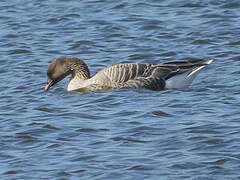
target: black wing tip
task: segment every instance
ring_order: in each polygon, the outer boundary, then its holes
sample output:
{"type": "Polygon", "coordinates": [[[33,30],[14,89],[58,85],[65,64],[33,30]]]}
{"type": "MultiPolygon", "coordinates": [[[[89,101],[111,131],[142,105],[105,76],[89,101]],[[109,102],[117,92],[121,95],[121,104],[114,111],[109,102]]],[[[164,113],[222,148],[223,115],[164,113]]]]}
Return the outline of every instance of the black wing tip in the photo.
{"type": "Polygon", "coordinates": [[[192,59],[188,59],[177,61],[167,62],[163,64],[168,65],[185,65],[189,64],[190,65],[195,65],[193,64],[198,65],[207,65],[212,63],[213,61],[213,59],[206,60],[204,59],[190,58],[192,59]]]}

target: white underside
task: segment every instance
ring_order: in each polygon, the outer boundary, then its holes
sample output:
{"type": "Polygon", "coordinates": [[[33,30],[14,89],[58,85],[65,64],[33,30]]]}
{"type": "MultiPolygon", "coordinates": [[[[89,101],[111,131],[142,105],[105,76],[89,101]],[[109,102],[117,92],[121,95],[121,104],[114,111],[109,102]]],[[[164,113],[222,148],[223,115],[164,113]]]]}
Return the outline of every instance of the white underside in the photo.
{"type": "Polygon", "coordinates": [[[189,71],[185,73],[177,75],[172,77],[166,81],[165,89],[184,89],[190,86],[190,85],[193,81],[201,69],[205,67],[206,66],[202,66],[200,67],[199,67],[195,69],[190,72],[189,71]]]}

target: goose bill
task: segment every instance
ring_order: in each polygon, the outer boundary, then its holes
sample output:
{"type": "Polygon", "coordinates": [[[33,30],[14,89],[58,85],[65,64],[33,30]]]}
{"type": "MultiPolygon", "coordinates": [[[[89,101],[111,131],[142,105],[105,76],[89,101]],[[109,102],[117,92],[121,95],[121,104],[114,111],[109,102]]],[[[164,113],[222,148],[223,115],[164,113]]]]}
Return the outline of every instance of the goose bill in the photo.
{"type": "Polygon", "coordinates": [[[48,81],[48,82],[45,86],[45,91],[48,91],[51,86],[53,85],[53,81],[52,80],[48,81]]]}

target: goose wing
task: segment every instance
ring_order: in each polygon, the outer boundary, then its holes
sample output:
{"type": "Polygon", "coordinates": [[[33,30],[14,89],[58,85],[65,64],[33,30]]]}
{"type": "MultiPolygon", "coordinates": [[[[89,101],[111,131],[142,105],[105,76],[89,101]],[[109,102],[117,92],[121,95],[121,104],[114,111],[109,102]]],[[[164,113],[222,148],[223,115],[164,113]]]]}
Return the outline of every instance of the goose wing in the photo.
{"type": "Polygon", "coordinates": [[[177,73],[180,69],[176,66],[164,66],[148,64],[143,64],[130,63],[126,64],[119,64],[111,66],[105,69],[104,72],[105,74],[108,78],[114,84],[116,84],[117,88],[123,88],[121,87],[130,88],[147,88],[153,90],[160,90],[164,89],[165,85],[165,78],[169,76],[169,75],[173,73],[177,73]]]}
{"type": "Polygon", "coordinates": [[[127,63],[125,64],[117,64],[104,69],[103,71],[104,73],[108,78],[110,80],[113,82],[118,83],[124,83],[130,80],[133,80],[139,77],[143,76],[143,74],[145,74],[150,70],[152,65],[150,64],[143,64],[131,63],[127,63]]]}
{"type": "Polygon", "coordinates": [[[188,72],[189,72],[189,75],[201,67],[203,67],[212,62],[209,61],[199,60],[192,60],[190,61],[184,61],[170,62],[158,65],[147,64],[139,63],[140,64],[135,63],[117,64],[104,69],[102,72],[106,78],[106,83],[111,86],[118,88],[126,87],[127,88],[147,88],[153,90],[160,90],[164,89],[166,84],[166,80],[176,75],[182,74],[188,72]]]}
{"type": "Polygon", "coordinates": [[[177,71],[174,71],[168,75],[165,79],[168,79],[176,75],[181,74],[188,72],[189,72],[189,76],[190,75],[196,71],[197,71],[202,68],[211,63],[214,60],[208,60],[208,61],[200,59],[193,59],[195,60],[182,61],[178,61],[168,62],[161,65],[160,65],[161,67],[172,68],[177,68],[177,71]]]}

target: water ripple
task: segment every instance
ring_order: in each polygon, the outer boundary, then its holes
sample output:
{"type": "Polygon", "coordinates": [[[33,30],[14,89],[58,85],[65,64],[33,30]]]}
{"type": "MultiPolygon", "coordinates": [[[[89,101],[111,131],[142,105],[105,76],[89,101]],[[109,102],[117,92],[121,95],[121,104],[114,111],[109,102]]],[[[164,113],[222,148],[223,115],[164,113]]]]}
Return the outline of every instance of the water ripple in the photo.
{"type": "Polygon", "coordinates": [[[19,1],[2,1],[0,5],[1,16],[0,21],[3,25],[1,29],[2,40],[0,44],[1,57],[0,66],[0,146],[0,169],[1,179],[60,179],[137,179],[158,179],[162,177],[169,179],[239,179],[239,113],[239,38],[239,1],[206,1],[202,2],[150,1],[143,2],[135,1],[85,1],[61,0],[43,1],[37,0],[23,3],[19,1]],[[80,94],[66,91],[67,79],[60,82],[48,92],[43,91],[46,80],[46,70],[50,61],[59,56],[77,56],[88,64],[92,74],[109,65],[124,62],[160,63],[197,58],[215,59],[213,63],[202,71],[189,89],[178,91],[169,90],[158,92],[140,89],[121,90],[99,93],[80,94]]]}

